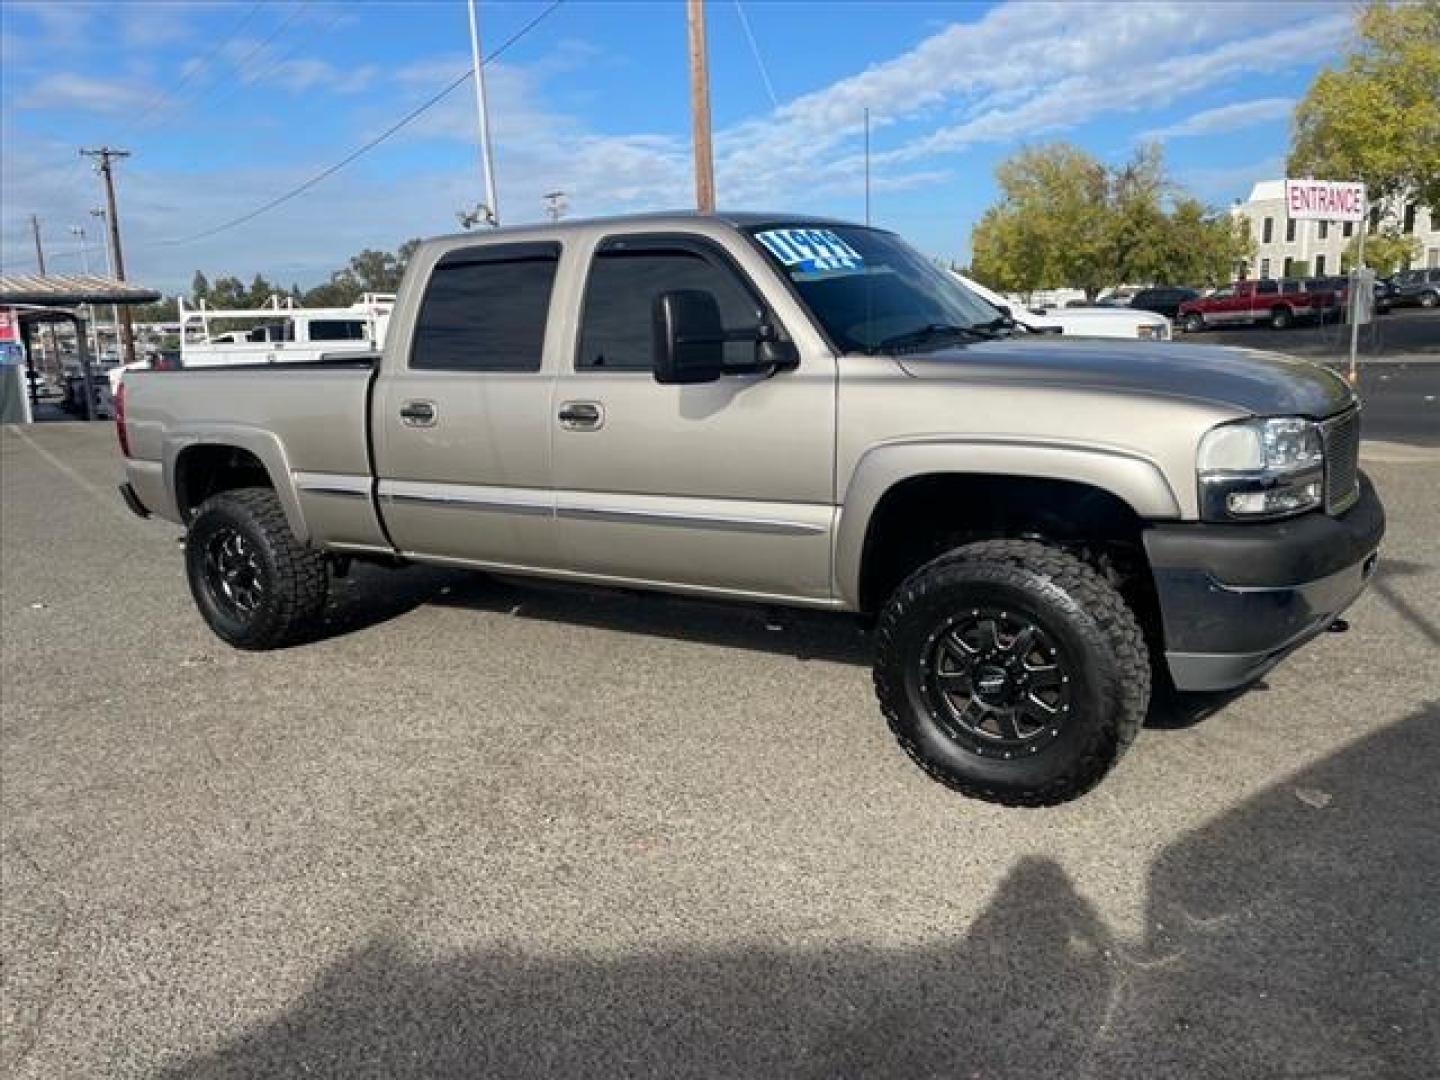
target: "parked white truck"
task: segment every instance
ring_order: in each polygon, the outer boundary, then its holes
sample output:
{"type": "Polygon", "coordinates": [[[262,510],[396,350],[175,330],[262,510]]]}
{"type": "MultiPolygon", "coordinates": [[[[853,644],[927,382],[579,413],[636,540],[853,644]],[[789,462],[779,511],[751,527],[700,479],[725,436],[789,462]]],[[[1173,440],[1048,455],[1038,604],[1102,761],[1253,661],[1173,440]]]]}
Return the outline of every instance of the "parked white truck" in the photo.
{"type": "Polygon", "coordinates": [[[1171,322],[1162,315],[1147,311],[1122,307],[1085,307],[1038,309],[1027,308],[957,272],[956,277],[968,288],[1028,330],[1043,333],[1061,333],[1073,337],[1098,337],[1156,341],[1172,340],[1173,334],[1171,322]]]}
{"type": "Polygon", "coordinates": [[[1153,667],[1183,690],[1244,685],[1330,625],[1366,586],[1385,527],[1382,506],[1358,466],[1360,412],[1350,387],[1326,369],[1286,357],[1200,345],[1013,335],[1005,318],[891,233],[827,220],[731,213],[570,222],[429,240],[416,252],[398,296],[383,355],[126,375],[117,419],[131,509],[185,525],[187,575],[197,606],[216,635],[239,648],[266,649],[304,640],[323,618],[328,580],[355,559],[423,562],[862,614],[876,619],[874,679],[882,710],[902,746],[935,778],[976,797],[1029,806],[1065,800],[1096,784],[1137,733],[1149,700],[1153,667]]]}
{"type": "Polygon", "coordinates": [[[369,293],[349,307],[303,308],[289,298],[272,297],[270,303],[260,308],[216,309],[203,302],[193,307],[181,297],[179,304],[181,366],[189,368],[254,363],[300,362],[318,359],[321,355],[349,352],[364,353],[383,349],[386,330],[395,298],[393,294],[369,293]]]}

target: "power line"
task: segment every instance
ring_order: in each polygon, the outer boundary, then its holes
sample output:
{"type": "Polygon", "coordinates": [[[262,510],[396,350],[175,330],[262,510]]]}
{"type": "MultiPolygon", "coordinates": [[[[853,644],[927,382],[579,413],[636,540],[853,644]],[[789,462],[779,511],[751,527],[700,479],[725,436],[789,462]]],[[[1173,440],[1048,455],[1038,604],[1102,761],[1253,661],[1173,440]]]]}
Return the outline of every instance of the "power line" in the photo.
{"type": "MultiPolygon", "coordinates": [[[[238,72],[240,76],[231,92],[210,103],[212,108],[225,104],[234,98],[239,92],[242,85],[254,85],[276,70],[298,50],[312,43],[308,37],[297,41],[288,48],[283,49],[247,78],[242,70],[238,72]]],[[[313,39],[323,39],[328,32],[347,12],[343,6],[337,5],[336,10],[332,17],[313,32],[313,39]]]]}
{"type": "Polygon", "coordinates": [[[231,30],[206,56],[187,72],[168,90],[161,93],[128,125],[131,132],[137,130],[156,109],[170,99],[182,89],[197,75],[208,67],[214,60],[259,11],[263,5],[263,0],[258,0],[253,5],[231,30]]]}
{"type": "MultiPolygon", "coordinates": [[[[445,98],[472,76],[472,70],[467,68],[436,93],[384,131],[329,167],[294,188],[248,212],[214,227],[186,237],[156,242],[165,245],[181,245],[208,238],[250,221],[304,193],[385,141],[445,98]]],[[[482,62],[482,66],[493,62],[563,4],[565,0],[554,1],[486,57],[482,62]]]]}
{"type": "MultiPolygon", "coordinates": [[[[238,78],[243,79],[244,67],[264,50],[283,31],[310,7],[313,0],[306,0],[292,7],[288,15],[272,29],[270,33],[240,59],[231,65],[238,78]]],[[[199,101],[212,88],[202,88],[193,101],[199,101]]]]}
{"type": "Polygon", "coordinates": [[[749,21],[740,0],[734,0],[734,6],[767,91],[774,107],[779,108],[778,99],[749,21]]]}

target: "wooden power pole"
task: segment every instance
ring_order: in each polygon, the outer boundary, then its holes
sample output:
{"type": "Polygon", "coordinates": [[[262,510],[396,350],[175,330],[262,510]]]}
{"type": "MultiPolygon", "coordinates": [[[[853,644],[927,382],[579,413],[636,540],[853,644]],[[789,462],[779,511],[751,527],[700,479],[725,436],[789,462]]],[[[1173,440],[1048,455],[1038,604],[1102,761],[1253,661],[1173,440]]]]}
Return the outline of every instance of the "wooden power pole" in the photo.
{"type": "Polygon", "coordinates": [[[715,209],[715,193],[705,23],[704,0],[687,0],[687,12],[691,93],[692,133],[694,148],[696,198],[697,208],[701,213],[713,213],[715,209]]]}
{"type": "MultiPolygon", "coordinates": [[[[80,154],[97,160],[97,170],[103,178],[107,203],[107,220],[114,273],[117,280],[123,282],[127,280],[120,235],[112,168],[112,159],[122,159],[130,156],[129,151],[113,149],[106,146],[93,150],[81,149],[80,154]]],[[[128,305],[121,305],[120,318],[123,354],[123,363],[130,364],[135,362],[134,336],[131,312],[128,305]]]]}
{"type": "Polygon", "coordinates": [[[30,219],[34,241],[38,271],[41,276],[46,275],[46,267],[41,237],[39,220],[36,215],[31,214],[30,219]]]}

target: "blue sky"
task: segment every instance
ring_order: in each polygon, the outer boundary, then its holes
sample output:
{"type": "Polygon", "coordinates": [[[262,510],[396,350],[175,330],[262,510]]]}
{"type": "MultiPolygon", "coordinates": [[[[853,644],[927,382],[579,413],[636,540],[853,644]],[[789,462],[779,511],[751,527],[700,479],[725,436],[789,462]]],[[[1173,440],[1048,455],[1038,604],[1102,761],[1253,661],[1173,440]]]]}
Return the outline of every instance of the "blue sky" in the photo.
{"type": "MultiPolygon", "coordinates": [[[[377,149],[280,208],[198,242],[175,243],[250,211],[339,160],[441,88],[469,63],[464,0],[433,2],[94,3],[6,1],[0,9],[0,256],[7,274],[34,270],[28,215],[40,215],[53,271],[80,270],[80,245],[71,228],[86,227],[92,267],[100,265],[97,177],[78,159],[78,147],[110,143],[133,151],[117,172],[130,278],[168,291],[185,287],[195,269],[314,285],[362,246],[393,248],[406,237],[456,231],[455,211],[480,199],[473,100],[468,83],[377,149]]],[[[1144,138],[1161,138],[1173,177],[1216,207],[1247,194],[1253,180],[1282,175],[1291,107],[1320,66],[1335,62],[1350,32],[1350,5],[1316,2],[1144,3],[786,3],[769,0],[708,0],[708,27],[720,205],[863,216],[862,115],[872,111],[872,217],[931,254],[966,258],[972,224],[995,197],[993,166],[1019,146],[1064,138],[1107,160],[1122,160],[1144,138]]],[[[692,201],[684,4],[567,0],[487,70],[502,219],[508,225],[542,218],[544,192],[563,189],[575,216],[685,206],[692,201]]],[[[493,49],[549,5],[483,1],[482,40],[493,49]]]]}

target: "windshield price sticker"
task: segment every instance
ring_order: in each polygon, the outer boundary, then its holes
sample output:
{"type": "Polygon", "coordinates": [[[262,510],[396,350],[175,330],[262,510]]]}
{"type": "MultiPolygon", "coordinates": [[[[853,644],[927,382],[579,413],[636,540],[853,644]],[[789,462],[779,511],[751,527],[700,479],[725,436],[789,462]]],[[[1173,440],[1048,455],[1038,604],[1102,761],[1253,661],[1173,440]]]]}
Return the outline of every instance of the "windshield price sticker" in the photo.
{"type": "Polygon", "coordinates": [[[757,239],[788,268],[796,268],[803,271],[840,270],[854,270],[862,267],[864,258],[833,231],[822,229],[795,229],[767,230],[757,234],[757,239]]]}

